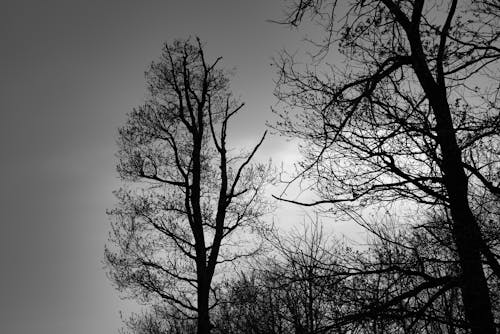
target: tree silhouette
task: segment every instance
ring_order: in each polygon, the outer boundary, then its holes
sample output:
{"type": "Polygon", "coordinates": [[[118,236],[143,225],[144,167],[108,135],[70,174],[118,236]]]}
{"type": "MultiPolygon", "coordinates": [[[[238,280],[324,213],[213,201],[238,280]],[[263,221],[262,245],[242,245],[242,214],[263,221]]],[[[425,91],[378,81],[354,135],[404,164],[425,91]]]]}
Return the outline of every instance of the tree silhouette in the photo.
{"type": "Polygon", "coordinates": [[[217,267],[255,253],[259,248],[257,239],[248,236],[260,226],[260,217],[268,209],[261,196],[264,186],[269,178],[268,166],[250,164],[265,135],[249,153],[231,154],[227,144],[228,121],[244,107],[230,94],[228,75],[218,67],[220,57],[210,64],[205,57],[200,41],[178,40],[171,45],[165,44],[160,60],[152,63],[147,75],[149,96],[145,104],[130,113],[126,125],[119,130],[119,159],[118,170],[122,179],[128,181],[127,187],[116,192],[119,204],[109,213],[112,219],[112,230],[105,254],[109,275],[120,290],[128,291],[131,296],[147,304],[158,305],[169,304],[180,315],[197,318],[197,333],[210,333],[209,311],[217,302],[216,290],[212,284],[217,267]],[[246,231],[245,239],[240,237],[246,231]]]}
{"type": "Polygon", "coordinates": [[[137,314],[132,314],[129,318],[124,320],[125,327],[120,330],[119,334],[193,334],[197,332],[195,319],[188,319],[172,309],[168,304],[164,306],[156,306],[146,312],[142,312],[137,314]]]}
{"type": "MultiPolygon", "coordinates": [[[[425,224],[409,228],[396,221],[388,219],[377,224],[359,220],[360,224],[366,227],[371,236],[364,247],[356,249],[347,245],[345,241],[336,241],[329,239],[318,222],[289,233],[275,233],[268,235],[271,251],[258,261],[247,271],[240,272],[237,276],[221,286],[220,303],[212,310],[211,319],[214,325],[213,333],[228,334],[283,334],[287,333],[306,334],[318,333],[329,334],[352,333],[395,333],[408,334],[419,333],[438,334],[449,333],[460,334],[469,332],[461,299],[458,258],[451,231],[452,223],[436,213],[426,218],[425,224]]],[[[126,322],[131,333],[137,334],[170,333],[195,333],[195,323],[157,307],[152,312],[136,315],[126,322]]],[[[495,315],[500,311],[500,296],[497,289],[491,289],[495,315]]],[[[497,287],[500,281],[495,275],[490,275],[488,279],[490,286],[497,287]]]]}
{"type": "Polygon", "coordinates": [[[500,8],[494,1],[448,1],[442,2],[419,0],[364,0],[354,1],[345,8],[337,1],[301,0],[290,4],[288,15],[283,23],[297,26],[308,16],[325,28],[325,38],[316,43],[321,47],[312,64],[303,66],[290,54],[284,52],[279,60],[280,77],[276,94],[286,105],[277,127],[282,133],[306,140],[302,176],[310,179],[321,198],[315,202],[294,202],[305,205],[333,204],[357,207],[384,202],[411,201],[426,208],[440,206],[448,212],[452,221],[452,233],[460,267],[460,287],[467,321],[472,333],[496,333],[489,290],[482,260],[484,255],[490,269],[499,275],[498,255],[487,243],[476,214],[483,202],[475,200],[487,197],[498,205],[499,188],[500,118],[499,108],[500,8]],[[328,56],[337,47],[339,57],[347,62],[346,68],[339,68],[328,63],[328,56]]]}
{"type": "Polygon", "coordinates": [[[343,286],[338,282],[343,279],[330,274],[338,271],[337,262],[347,253],[325,235],[319,221],[314,221],[311,225],[285,234],[272,233],[267,236],[271,252],[248,272],[242,274],[230,283],[225,293],[226,304],[222,304],[216,313],[216,321],[218,332],[225,333],[283,334],[288,333],[302,334],[323,333],[332,318],[341,315],[340,311],[344,306],[342,302],[343,286]]]}
{"type": "Polygon", "coordinates": [[[349,306],[327,329],[334,326],[345,326],[364,333],[465,333],[467,326],[463,317],[463,305],[460,300],[459,281],[459,268],[455,249],[450,232],[450,224],[438,219],[433,219],[415,229],[402,228],[398,223],[389,221],[384,223],[366,225],[373,236],[367,250],[353,253],[354,257],[347,259],[342,270],[332,273],[332,275],[344,277],[345,305],[349,306]]]}

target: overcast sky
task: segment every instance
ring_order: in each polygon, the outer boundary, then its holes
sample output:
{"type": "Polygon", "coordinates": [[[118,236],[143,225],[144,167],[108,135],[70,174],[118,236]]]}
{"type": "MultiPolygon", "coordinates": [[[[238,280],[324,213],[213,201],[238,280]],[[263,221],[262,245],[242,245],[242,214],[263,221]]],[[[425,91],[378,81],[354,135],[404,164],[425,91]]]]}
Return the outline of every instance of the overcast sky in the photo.
{"type": "MultiPolygon", "coordinates": [[[[163,42],[197,35],[204,41],[208,57],[224,56],[223,66],[237,69],[232,90],[247,102],[247,108],[233,128],[239,143],[253,143],[264,129],[274,100],[272,95],[274,71],[270,65],[271,59],[281,48],[293,46],[300,36],[284,27],[265,21],[281,17],[282,0],[142,1],[38,1],[11,0],[2,2],[0,14],[1,45],[0,49],[1,163],[0,203],[1,207],[0,257],[0,332],[8,334],[28,333],[51,334],[116,333],[121,324],[118,311],[127,309],[127,302],[120,300],[102,268],[103,250],[109,227],[105,211],[115,202],[111,192],[120,186],[115,170],[116,129],[125,122],[126,113],[143,101],[145,95],[144,72],[150,62],[158,57],[163,42]]],[[[294,155],[295,148],[272,138],[264,145],[261,156],[274,158],[277,163],[294,155]]]]}

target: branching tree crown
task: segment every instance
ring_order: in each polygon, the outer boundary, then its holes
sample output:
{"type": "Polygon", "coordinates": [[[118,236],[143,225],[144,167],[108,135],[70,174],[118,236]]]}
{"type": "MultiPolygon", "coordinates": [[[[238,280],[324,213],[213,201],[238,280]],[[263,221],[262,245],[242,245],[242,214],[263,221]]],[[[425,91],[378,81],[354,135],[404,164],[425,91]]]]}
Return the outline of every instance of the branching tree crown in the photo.
{"type": "Polygon", "coordinates": [[[217,268],[228,262],[250,255],[259,250],[258,242],[248,234],[263,226],[260,217],[269,209],[262,196],[263,188],[269,180],[269,166],[250,163],[264,139],[265,133],[249,153],[232,154],[227,142],[229,120],[245,106],[236,100],[230,92],[228,74],[218,67],[220,58],[211,63],[207,61],[200,41],[180,40],[164,46],[160,60],[153,63],[146,74],[149,94],[146,103],[130,113],[127,123],[119,131],[118,171],[122,179],[129,181],[128,186],[115,192],[120,204],[109,212],[112,219],[110,245],[105,254],[110,276],[119,288],[148,304],[169,304],[180,314],[197,318],[198,333],[210,333],[209,311],[217,301],[216,290],[212,284],[217,268]]]}
{"type": "Polygon", "coordinates": [[[403,199],[430,206],[441,206],[447,209],[453,221],[453,234],[462,272],[462,295],[466,316],[473,333],[495,333],[495,327],[482,260],[483,255],[487,260],[490,268],[499,274],[498,257],[488,245],[476,213],[498,205],[500,158],[500,102],[499,98],[500,44],[500,6],[494,1],[359,0],[347,4],[339,1],[302,0],[292,3],[284,23],[297,25],[310,16],[326,29],[325,38],[320,41],[320,52],[311,64],[303,66],[289,54],[284,53],[278,63],[280,67],[277,95],[286,105],[277,128],[288,135],[305,139],[307,144],[303,164],[303,175],[313,181],[321,199],[314,203],[300,203],[307,205],[326,203],[364,205],[372,203],[393,202],[403,199]],[[336,47],[348,65],[341,69],[327,61],[331,49],[336,47]]]}

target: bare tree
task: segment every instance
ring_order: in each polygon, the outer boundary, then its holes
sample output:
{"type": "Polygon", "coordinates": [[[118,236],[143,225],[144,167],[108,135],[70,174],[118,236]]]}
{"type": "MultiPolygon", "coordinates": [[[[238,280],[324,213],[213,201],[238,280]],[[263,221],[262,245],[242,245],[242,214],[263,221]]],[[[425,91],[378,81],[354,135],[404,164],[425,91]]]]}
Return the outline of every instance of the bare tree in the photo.
{"type": "Polygon", "coordinates": [[[124,319],[125,328],[122,328],[119,333],[122,334],[192,334],[196,333],[196,321],[184,318],[179,314],[171,309],[171,308],[167,306],[165,307],[154,307],[147,311],[132,314],[128,319],[124,319]]]}
{"type": "MultiPolygon", "coordinates": [[[[228,283],[224,289],[223,302],[214,311],[215,333],[272,333],[276,334],[289,333],[306,334],[319,333],[391,333],[464,334],[469,332],[469,327],[465,319],[460,287],[460,270],[457,252],[453,241],[451,221],[435,213],[424,224],[410,227],[388,219],[377,224],[358,221],[370,231],[369,243],[362,247],[350,247],[344,242],[328,240],[320,225],[315,223],[301,231],[285,234],[276,234],[271,237],[272,251],[257,266],[228,283]]],[[[491,292],[495,315],[500,310],[499,295],[497,290],[491,292]]],[[[495,275],[489,275],[489,286],[496,287],[500,282],[495,275]]]]}
{"type": "Polygon", "coordinates": [[[222,298],[225,302],[221,303],[214,313],[215,333],[226,334],[283,334],[293,332],[289,322],[284,315],[284,306],[281,301],[280,290],[273,288],[262,273],[253,269],[247,272],[240,272],[237,277],[227,282],[222,298]]]}
{"type": "Polygon", "coordinates": [[[463,305],[460,300],[460,289],[459,268],[455,248],[452,241],[449,224],[440,220],[432,220],[415,228],[404,227],[399,223],[389,222],[365,225],[373,235],[368,249],[354,253],[355,256],[347,260],[342,270],[331,273],[344,278],[344,282],[346,311],[333,321],[331,326],[348,326],[362,332],[375,333],[465,333],[468,328],[463,316],[463,305]]]}
{"type": "Polygon", "coordinates": [[[285,307],[287,317],[295,334],[318,333],[327,324],[328,320],[337,317],[344,306],[342,296],[344,287],[340,283],[343,279],[331,274],[339,270],[339,264],[347,258],[349,251],[343,244],[326,235],[321,222],[317,218],[308,223],[304,222],[302,228],[293,230],[288,233],[276,234],[268,240],[273,246],[274,251],[277,255],[266,263],[266,268],[261,269],[268,283],[274,283],[273,288],[281,292],[281,299],[285,307]]]}
{"type": "Polygon", "coordinates": [[[331,274],[340,270],[335,264],[349,252],[325,235],[319,222],[315,221],[309,226],[286,233],[274,233],[268,237],[270,252],[248,272],[240,274],[238,278],[230,282],[225,293],[225,302],[216,312],[216,322],[220,333],[284,334],[289,333],[301,334],[324,333],[348,333],[345,329],[328,327],[332,319],[340,317],[344,305],[342,295],[345,291],[339,282],[345,277],[331,274]]]}
{"type": "Polygon", "coordinates": [[[284,53],[279,61],[280,73],[277,95],[287,106],[277,127],[285,134],[306,139],[305,158],[301,175],[310,178],[321,198],[313,203],[295,202],[305,205],[329,204],[362,206],[376,203],[409,200],[424,206],[442,206],[448,211],[452,219],[452,233],[461,270],[460,287],[467,321],[473,333],[495,333],[495,324],[482,255],[486,258],[490,268],[499,276],[498,256],[488,247],[475,214],[477,199],[487,193],[497,203],[500,192],[498,175],[500,150],[499,76],[500,42],[500,7],[493,1],[358,0],[347,4],[331,0],[302,0],[291,3],[284,23],[296,26],[309,16],[325,28],[325,37],[318,42],[320,49],[312,64],[301,67],[291,54],[284,53]],[[339,68],[328,62],[328,56],[338,48],[339,57],[347,62],[346,68],[339,68]],[[293,118],[294,110],[298,110],[298,118],[293,118]]]}
{"type": "Polygon", "coordinates": [[[128,123],[119,130],[119,172],[122,179],[128,181],[128,187],[115,192],[120,204],[109,212],[112,219],[111,245],[105,252],[109,274],[120,290],[126,290],[134,297],[147,304],[169,304],[186,317],[197,317],[197,333],[209,333],[211,329],[209,313],[217,301],[216,292],[212,284],[216,270],[221,265],[255,253],[259,249],[257,240],[249,234],[262,226],[260,218],[268,208],[261,195],[269,176],[269,166],[249,164],[265,138],[265,133],[249,153],[232,154],[227,144],[228,121],[245,105],[236,100],[229,90],[228,75],[217,66],[221,58],[208,63],[199,40],[194,43],[187,40],[165,45],[160,60],[152,63],[147,75],[149,96],[146,103],[129,114],[128,123]],[[246,232],[245,239],[240,235],[246,232]]]}

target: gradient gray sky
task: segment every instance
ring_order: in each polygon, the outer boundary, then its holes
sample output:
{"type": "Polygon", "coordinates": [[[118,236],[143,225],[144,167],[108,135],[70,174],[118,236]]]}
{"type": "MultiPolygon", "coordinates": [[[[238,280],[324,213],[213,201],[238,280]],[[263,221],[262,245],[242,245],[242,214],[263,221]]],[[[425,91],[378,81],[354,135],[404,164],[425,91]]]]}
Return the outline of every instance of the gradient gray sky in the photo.
{"type": "MultiPolygon", "coordinates": [[[[279,0],[147,1],[37,1],[10,0],[2,2],[0,14],[1,51],[0,55],[1,157],[1,175],[0,200],[2,221],[0,239],[1,274],[0,279],[0,332],[8,334],[40,333],[52,334],[116,333],[121,324],[118,311],[127,308],[127,302],[121,301],[102,270],[103,249],[109,226],[104,210],[113,206],[114,199],[111,192],[120,185],[115,172],[116,130],[125,120],[126,113],[143,101],[145,90],[143,73],[149,63],[159,56],[162,42],[197,34],[206,44],[206,54],[210,57],[224,56],[223,65],[228,68],[236,67],[237,72],[232,88],[248,105],[233,129],[239,144],[254,142],[263,130],[271,105],[275,102],[272,96],[274,71],[270,66],[272,56],[283,47],[293,45],[301,36],[265,20],[280,17],[283,3],[279,0]]],[[[275,163],[294,155],[294,149],[273,138],[264,145],[261,157],[273,156],[275,163]]]]}

